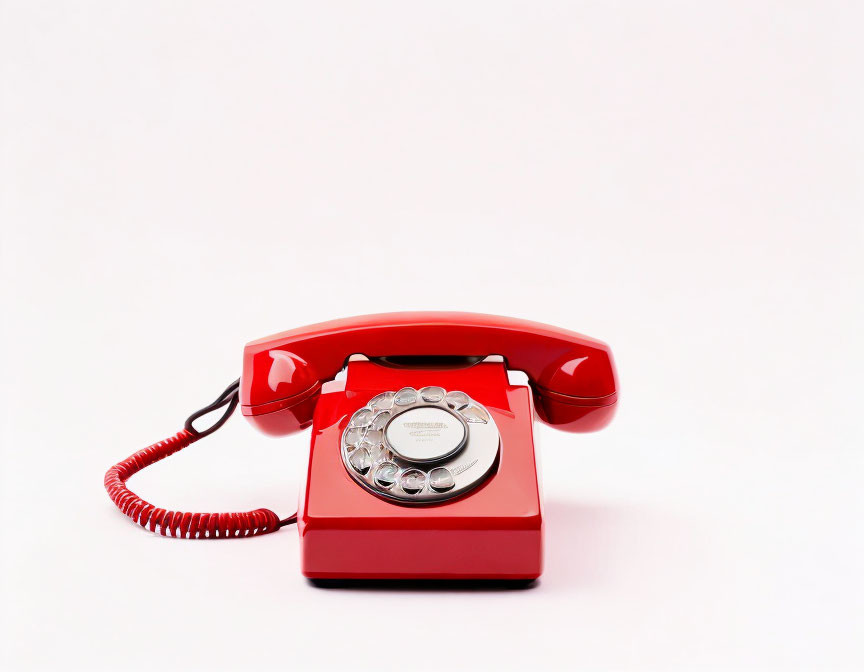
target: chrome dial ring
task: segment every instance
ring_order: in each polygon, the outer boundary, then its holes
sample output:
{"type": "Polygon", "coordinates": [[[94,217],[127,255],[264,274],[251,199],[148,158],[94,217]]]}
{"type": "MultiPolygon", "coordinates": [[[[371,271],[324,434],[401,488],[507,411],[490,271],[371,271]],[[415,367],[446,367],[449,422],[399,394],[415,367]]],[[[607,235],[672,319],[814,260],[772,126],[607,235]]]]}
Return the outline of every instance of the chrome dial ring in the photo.
{"type": "Polygon", "coordinates": [[[409,504],[435,503],[458,496],[476,487],[484,481],[496,463],[500,442],[499,433],[490,412],[462,391],[448,392],[435,385],[417,390],[409,387],[376,395],[363,407],[353,414],[341,437],[341,454],[346,470],[361,486],[383,498],[409,504]]]}

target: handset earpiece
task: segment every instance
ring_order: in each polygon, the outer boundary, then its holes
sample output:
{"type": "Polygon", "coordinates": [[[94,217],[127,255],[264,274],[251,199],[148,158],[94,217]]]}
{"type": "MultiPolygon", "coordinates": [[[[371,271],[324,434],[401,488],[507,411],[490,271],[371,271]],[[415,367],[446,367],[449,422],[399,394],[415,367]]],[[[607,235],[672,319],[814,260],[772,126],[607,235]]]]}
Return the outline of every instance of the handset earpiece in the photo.
{"type": "Polygon", "coordinates": [[[611,421],[617,405],[617,381],[611,353],[604,344],[603,348],[595,347],[588,351],[582,349],[572,351],[554,361],[540,375],[533,385],[535,408],[538,417],[547,424],[563,431],[578,432],[589,432],[601,429],[611,421]]]}
{"type": "Polygon", "coordinates": [[[266,358],[259,358],[254,365],[247,361],[244,367],[244,376],[241,380],[241,399],[249,399],[252,395],[253,385],[262,388],[265,394],[272,394],[272,400],[252,406],[247,404],[241,405],[242,413],[262,432],[272,435],[280,436],[303,430],[311,424],[315,406],[319,397],[323,381],[318,378],[313,366],[299,355],[290,351],[274,349],[266,351],[266,358]],[[267,365],[266,371],[262,368],[262,364],[267,365]]]}

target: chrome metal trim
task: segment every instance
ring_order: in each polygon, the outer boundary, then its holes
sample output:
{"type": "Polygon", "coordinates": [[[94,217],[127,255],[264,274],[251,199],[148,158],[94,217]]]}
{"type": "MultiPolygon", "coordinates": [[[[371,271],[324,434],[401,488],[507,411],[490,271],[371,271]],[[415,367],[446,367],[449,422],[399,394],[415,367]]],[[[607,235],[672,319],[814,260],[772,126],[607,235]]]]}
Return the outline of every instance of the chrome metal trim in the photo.
{"type": "MultiPolygon", "coordinates": [[[[447,389],[439,402],[424,401],[415,389],[415,401],[402,407],[395,404],[391,408],[372,412],[371,420],[361,428],[363,435],[353,444],[346,444],[346,437],[352,425],[347,423],[340,437],[340,451],[345,468],[354,480],[367,490],[382,498],[402,504],[431,504],[451,499],[467,493],[485,481],[497,462],[500,446],[500,436],[491,413],[481,404],[467,395],[468,404],[458,409],[451,408],[447,402],[447,389]],[[401,455],[388,440],[387,430],[393,420],[407,412],[419,408],[433,408],[443,411],[459,421],[463,428],[464,437],[456,448],[429,460],[410,460],[401,455]],[[451,489],[441,492],[431,489],[429,473],[438,466],[448,469],[455,483],[451,489]],[[406,471],[415,469],[424,473],[425,478],[422,490],[413,494],[405,491],[401,486],[401,478],[406,471]],[[398,468],[393,485],[385,488],[375,483],[375,472],[384,461],[395,463],[398,468]],[[350,456],[353,452],[366,448],[373,459],[369,469],[360,474],[351,464],[350,456]],[[379,413],[391,413],[381,431],[381,440],[371,443],[365,439],[379,413]],[[488,418],[485,422],[471,422],[460,415],[460,410],[474,406],[483,410],[488,418]]],[[[362,410],[372,410],[371,401],[386,392],[373,395],[366,406],[354,412],[351,417],[355,417],[362,410]]],[[[394,395],[402,390],[392,391],[394,395]]]]}

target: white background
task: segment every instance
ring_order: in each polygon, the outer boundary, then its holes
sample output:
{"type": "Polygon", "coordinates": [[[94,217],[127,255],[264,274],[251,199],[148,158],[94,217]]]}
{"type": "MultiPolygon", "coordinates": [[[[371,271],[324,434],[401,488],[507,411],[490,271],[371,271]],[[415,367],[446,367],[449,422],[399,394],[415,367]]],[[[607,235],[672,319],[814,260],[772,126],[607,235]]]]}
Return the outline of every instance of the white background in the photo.
{"type": "MultiPolygon", "coordinates": [[[[862,669],[864,616],[861,392],[864,103],[862,99],[862,10],[854,2],[593,3],[45,3],[0,1],[0,221],[2,225],[2,463],[0,471],[1,654],[5,669],[602,669],[862,669]],[[546,573],[533,589],[520,591],[321,590],[300,577],[296,532],[224,543],[162,539],[139,530],[114,509],[101,486],[105,469],[135,450],[176,431],[188,413],[208,402],[238,375],[244,342],[295,326],[354,314],[411,309],[455,309],[520,316],[577,330],[610,342],[618,361],[623,395],[615,422],[601,434],[573,435],[538,427],[548,524],[546,573]]],[[[293,511],[309,435],[273,440],[258,434],[237,415],[220,433],[133,478],[132,488],[151,501],[179,509],[293,511]]]]}

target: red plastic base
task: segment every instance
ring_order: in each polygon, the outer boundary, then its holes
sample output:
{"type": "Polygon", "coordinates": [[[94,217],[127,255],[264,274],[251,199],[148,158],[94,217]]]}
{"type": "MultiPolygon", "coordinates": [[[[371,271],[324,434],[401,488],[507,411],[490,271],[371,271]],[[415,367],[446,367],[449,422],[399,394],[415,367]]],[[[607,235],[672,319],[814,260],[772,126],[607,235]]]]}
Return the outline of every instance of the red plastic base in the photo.
{"type": "Polygon", "coordinates": [[[349,362],[346,380],[326,383],[315,411],[309,466],[298,515],[303,575],[313,579],[471,579],[524,580],[537,578],[542,572],[542,515],[532,432],[533,408],[530,389],[509,385],[504,364],[487,362],[456,370],[396,369],[369,362],[349,362]],[[419,388],[430,384],[465,392],[489,409],[502,435],[498,469],[479,487],[461,498],[430,506],[410,506],[389,502],[368,492],[354,482],[343,466],[339,448],[341,435],[351,415],[379,391],[396,390],[408,385],[419,388]]]}

